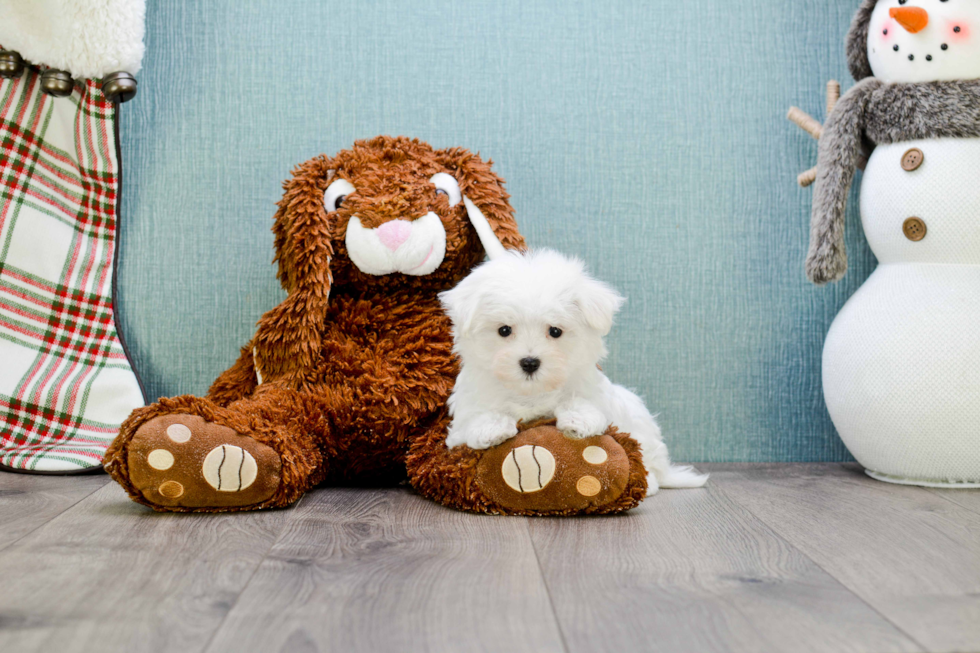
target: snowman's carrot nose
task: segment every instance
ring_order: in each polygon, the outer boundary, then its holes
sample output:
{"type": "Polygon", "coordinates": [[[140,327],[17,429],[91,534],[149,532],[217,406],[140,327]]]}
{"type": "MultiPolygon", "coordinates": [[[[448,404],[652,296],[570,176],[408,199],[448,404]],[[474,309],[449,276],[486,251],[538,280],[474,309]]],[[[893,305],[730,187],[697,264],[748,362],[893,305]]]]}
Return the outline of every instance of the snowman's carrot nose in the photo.
{"type": "Polygon", "coordinates": [[[917,33],[923,30],[928,25],[929,19],[928,11],[919,7],[900,7],[890,9],[888,14],[910,33],[917,33]]]}

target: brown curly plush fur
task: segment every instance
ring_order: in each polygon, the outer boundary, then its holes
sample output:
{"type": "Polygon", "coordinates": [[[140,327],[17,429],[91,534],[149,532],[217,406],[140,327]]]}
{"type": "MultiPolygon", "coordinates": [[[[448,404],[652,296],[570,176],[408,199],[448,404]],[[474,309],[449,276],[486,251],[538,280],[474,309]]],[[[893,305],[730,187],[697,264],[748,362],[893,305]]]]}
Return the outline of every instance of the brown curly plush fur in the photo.
{"type": "MultiPolygon", "coordinates": [[[[457,372],[449,323],[436,294],[453,286],[486,256],[462,202],[451,208],[445,195],[437,194],[428,179],[439,171],[455,176],[463,194],[480,207],[503,246],[510,249],[524,249],[502,181],[481,158],[461,148],[436,150],[416,139],[377,137],[331,157],[319,156],[297,167],[285,185],[274,227],[278,277],[289,297],[259,319],[256,335],[241,351],[238,361],[215,381],[205,398],[186,396],[163,400],[134,412],[105,456],[105,467],[134,499],[160,510],[211,511],[251,509],[289,505],[318,483],[389,483],[406,478],[406,460],[412,482],[422,494],[449,506],[483,512],[502,512],[474,488],[468,475],[481,452],[445,448],[446,404],[457,372]],[[273,496],[262,503],[243,507],[166,508],[147,501],[130,479],[126,448],[141,426],[158,415],[194,414],[272,447],[282,459],[282,482],[273,496]],[[440,217],[446,232],[446,256],[438,269],[425,277],[396,274],[373,276],[361,272],[348,257],[344,240],[349,219],[356,214],[368,229],[395,219],[413,219],[432,210],[440,217]],[[324,190],[336,178],[348,179],[356,189],[335,212],[323,206],[324,190]]],[[[632,482],[615,509],[631,507],[645,491],[645,476],[635,443],[620,437],[643,481],[632,482]]]]}

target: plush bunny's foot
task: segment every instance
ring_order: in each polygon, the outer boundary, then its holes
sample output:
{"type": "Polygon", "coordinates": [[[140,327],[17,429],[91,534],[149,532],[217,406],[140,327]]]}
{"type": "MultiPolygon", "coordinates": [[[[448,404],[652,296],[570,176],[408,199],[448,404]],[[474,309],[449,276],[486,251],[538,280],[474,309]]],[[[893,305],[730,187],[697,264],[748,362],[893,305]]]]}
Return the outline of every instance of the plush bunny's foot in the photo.
{"type": "Polygon", "coordinates": [[[228,427],[208,422],[200,416],[185,414],[168,414],[151,419],[139,427],[128,446],[129,480],[151,506],[161,509],[184,508],[239,508],[262,503],[274,495],[281,482],[281,458],[272,448],[228,427]]]}
{"type": "Polygon", "coordinates": [[[552,424],[531,427],[504,443],[484,453],[477,467],[476,484],[493,502],[510,511],[550,514],[600,511],[602,507],[617,503],[630,481],[631,472],[629,456],[617,440],[608,434],[579,439],[568,438],[552,424]]]}

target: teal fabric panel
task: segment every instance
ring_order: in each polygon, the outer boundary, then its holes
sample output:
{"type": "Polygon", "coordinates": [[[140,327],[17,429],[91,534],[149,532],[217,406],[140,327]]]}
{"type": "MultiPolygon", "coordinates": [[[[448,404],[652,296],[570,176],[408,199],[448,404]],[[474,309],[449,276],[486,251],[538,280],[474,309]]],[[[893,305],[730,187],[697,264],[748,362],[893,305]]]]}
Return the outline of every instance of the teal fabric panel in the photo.
{"type": "Polygon", "coordinates": [[[185,2],[162,0],[148,3],[147,52],[138,97],[122,108],[125,178],[119,286],[121,326],[151,396],[205,392],[210,381],[232,363],[262,313],[284,297],[273,276],[271,223],[281,184],[294,164],[380,133],[417,136],[439,147],[461,145],[491,157],[508,184],[522,229],[532,246],[549,246],[584,258],[594,272],[630,297],[611,336],[606,372],[616,381],[638,389],[659,417],[676,459],[701,461],[810,461],[847,459],[822,402],[820,375],[822,341],[835,313],[874,268],[854,210],[849,217],[850,273],[836,286],[816,289],[803,278],[811,192],[796,186],[795,175],[816,163],[816,143],[784,118],[793,103],[822,118],[824,82],[834,77],[849,85],[842,42],[858,0],[638,2],[634,0],[338,2],[275,0],[185,2]]]}

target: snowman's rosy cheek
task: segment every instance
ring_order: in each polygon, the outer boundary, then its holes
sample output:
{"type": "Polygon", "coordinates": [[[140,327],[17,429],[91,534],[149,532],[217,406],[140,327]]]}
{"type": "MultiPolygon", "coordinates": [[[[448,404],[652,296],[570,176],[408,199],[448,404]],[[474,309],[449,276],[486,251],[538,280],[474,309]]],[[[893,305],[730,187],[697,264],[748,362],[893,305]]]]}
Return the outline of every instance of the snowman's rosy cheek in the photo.
{"type": "Polygon", "coordinates": [[[947,28],[948,39],[953,42],[961,43],[966,42],[971,40],[972,32],[970,24],[967,21],[957,20],[948,21],[947,28]]]}
{"type": "Polygon", "coordinates": [[[896,32],[896,25],[895,21],[890,19],[891,20],[886,21],[878,33],[877,38],[880,43],[885,44],[889,44],[894,39],[896,32]]]}

